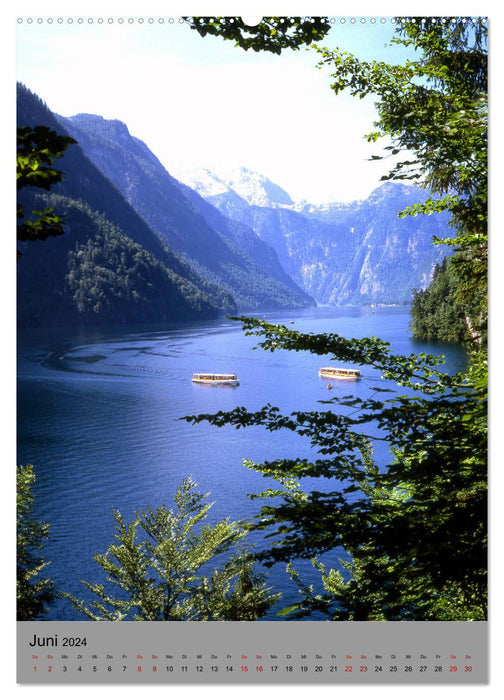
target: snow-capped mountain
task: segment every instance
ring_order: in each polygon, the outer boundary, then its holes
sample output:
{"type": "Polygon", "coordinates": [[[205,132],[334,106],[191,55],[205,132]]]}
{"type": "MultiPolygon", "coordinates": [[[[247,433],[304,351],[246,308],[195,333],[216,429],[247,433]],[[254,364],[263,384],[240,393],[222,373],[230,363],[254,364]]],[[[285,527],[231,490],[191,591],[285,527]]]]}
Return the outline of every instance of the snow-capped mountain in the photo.
{"type": "Polygon", "coordinates": [[[263,175],[245,167],[226,168],[218,167],[214,170],[202,167],[193,169],[182,166],[176,166],[170,165],[170,172],[182,182],[198,192],[202,196],[206,198],[233,193],[237,195],[250,205],[263,207],[294,206],[294,203],[289,194],[282,188],[263,175]]]}
{"type": "Polygon", "coordinates": [[[446,248],[432,245],[432,236],[447,237],[451,236],[446,217],[409,217],[400,220],[397,213],[416,202],[425,200],[429,194],[417,187],[394,183],[386,183],[376,189],[366,200],[347,203],[314,204],[309,202],[293,202],[287,192],[264,176],[244,167],[225,173],[205,169],[180,171],[177,176],[230,219],[246,225],[277,251],[282,266],[303,289],[322,304],[406,303],[412,299],[412,289],[423,289],[429,284],[435,267],[447,254],[446,248]]]}

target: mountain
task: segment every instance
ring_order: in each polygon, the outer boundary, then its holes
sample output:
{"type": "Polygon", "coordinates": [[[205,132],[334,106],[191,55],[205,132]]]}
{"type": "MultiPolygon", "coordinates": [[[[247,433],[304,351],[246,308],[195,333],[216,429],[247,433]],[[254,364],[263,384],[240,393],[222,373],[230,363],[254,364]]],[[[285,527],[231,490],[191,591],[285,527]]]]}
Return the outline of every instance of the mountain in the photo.
{"type": "Polygon", "coordinates": [[[175,163],[172,169],[177,178],[202,196],[205,200],[213,205],[223,214],[232,221],[238,221],[250,228],[254,225],[254,219],[251,214],[250,207],[276,208],[282,206],[295,208],[297,206],[286,191],[262,175],[244,167],[240,167],[228,169],[220,169],[218,173],[203,167],[185,167],[175,163]]]}
{"type": "MultiPolygon", "coordinates": [[[[55,166],[64,172],[64,181],[53,187],[49,193],[28,188],[18,193],[26,212],[52,205],[56,214],[65,213],[66,233],[60,237],[19,245],[22,257],[18,265],[18,326],[78,324],[122,323],[142,321],[172,321],[186,319],[211,318],[236,311],[235,301],[228,292],[200,276],[191,266],[165,244],[159,238],[112,184],[85,156],[78,145],[72,145],[55,166]]],[[[25,87],[18,84],[17,99],[17,126],[45,125],[61,134],[66,132],[45,104],[25,87]]]]}
{"type": "Polygon", "coordinates": [[[187,197],[199,210],[210,226],[233,246],[237,246],[254,260],[265,272],[304,299],[308,304],[313,304],[313,300],[300,289],[286,272],[280,263],[278,256],[273,247],[259,237],[252,228],[240,222],[225,216],[215,207],[209,203],[191,188],[179,183],[180,187],[187,197]]]}
{"type": "Polygon", "coordinates": [[[286,191],[263,175],[244,167],[220,168],[218,173],[204,167],[196,168],[187,168],[178,164],[172,168],[173,174],[196,190],[205,198],[226,194],[229,198],[234,195],[252,205],[273,207],[279,205],[289,206],[295,204],[286,191]]]}
{"type": "MultiPolygon", "coordinates": [[[[166,244],[180,255],[204,278],[225,289],[232,295],[240,311],[303,307],[313,305],[314,301],[296,285],[282,267],[274,250],[253,231],[248,229],[243,223],[230,221],[199,195],[173,178],[158,159],[141,140],[131,135],[126,125],[118,120],[107,120],[97,115],[80,114],[70,118],[57,117],[66,131],[77,140],[84,153],[105,176],[114,184],[128,202],[166,244]]],[[[269,186],[264,178],[263,187],[269,186]]]]}
{"type": "Polygon", "coordinates": [[[244,168],[216,174],[207,170],[175,179],[143,142],[132,136],[124,123],[84,113],[68,119],[53,115],[44,103],[23,86],[18,87],[18,125],[46,125],[79,141],[54,165],[64,171],[64,180],[47,193],[23,191],[19,194],[26,211],[53,206],[56,213],[65,212],[66,234],[55,239],[22,245],[23,258],[18,267],[18,308],[20,325],[130,322],[208,318],[224,313],[309,306],[315,303],[329,304],[410,303],[413,289],[425,289],[447,252],[442,246],[432,246],[432,236],[450,236],[445,217],[398,217],[398,211],[429,196],[422,189],[388,182],[359,203],[319,205],[293,202],[287,192],[264,176],[244,168]]]}
{"type": "Polygon", "coordinates": [[[428,197],[428,193],[417,187],[388,182],[379,187],[365,200],[347,204],[316,205],[307,202],[290,204],[282,197],[270,199],[267,205],[256,205],[262,193],[260,176],[253,178],[248,171],[246,180],[257,184],[257,193],[240,186],[240,192],[234,191],[232,186],[236,179],[224,179],[208,171],[199,171],[193,176],[186,174],[186,182],[197,190],[224,215],[253,229],[261,238],[275,249],[282,265],[294,281],[321,304],[343,305],[410,303],[413,289],[425,289],[431,280],[435,268],[447,255],[446,248],[432,244],[433,236],[447,237],[451,235],[446,216],[428,217],[423,216],[399,218],[398,213],[407,207],[428,197]]]}

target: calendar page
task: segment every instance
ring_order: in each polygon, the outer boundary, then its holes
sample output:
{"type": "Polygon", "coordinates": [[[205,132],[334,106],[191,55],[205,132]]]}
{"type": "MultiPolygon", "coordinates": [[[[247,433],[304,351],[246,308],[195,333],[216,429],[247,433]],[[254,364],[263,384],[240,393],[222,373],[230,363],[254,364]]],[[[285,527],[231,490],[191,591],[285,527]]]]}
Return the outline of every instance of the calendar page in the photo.
{"type": "Polygon", "coordinates": [[[40,7],[40,13],[16,16],[17,222],[17,683],[23,686],[66,684],[488,684],[487,517],[487,18],[478,16],[412,16],[349,14],[262,16],[144,14],[143,6],[116,14],[53,14],[40,7]]]}

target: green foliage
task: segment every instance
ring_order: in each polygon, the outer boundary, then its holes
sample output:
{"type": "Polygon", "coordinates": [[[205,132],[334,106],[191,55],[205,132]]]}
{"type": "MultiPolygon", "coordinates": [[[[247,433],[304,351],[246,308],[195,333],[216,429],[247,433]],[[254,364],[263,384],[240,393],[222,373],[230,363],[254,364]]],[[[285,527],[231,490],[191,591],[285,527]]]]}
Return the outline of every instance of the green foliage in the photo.
{"type": "Polygon", "coordinates": [[[265,585],[265,578],[254,571],[254,564],[242,545],[245,532],[238,524],[227,519],[210,526],[204,522],[212,505],[204,502],[207,496],[195,492],[196,484],[188,477],[178,489],[175,495],[176,510],[170,510],[163,505],[155,510],[147,509],[137,514],[133,522],[126,524],[120,513],[116,511],[116,542],[103,554],[96,554],[95,559],[107,575],[108,582],[121,591],[121,597],[116,597],[100,584],[84,583],[95,599],[89,605],[66,593],[76,609],[92,620],[135,620],[154,621],[187,620],[255,620],[261,618],[278,599],[265,585]]]}
{"type": "Polygon", "coordinates": [[[379,117],[375,125],[378,129],[367,137],[371,141],[386,135],[392,138],[394,144],[386,148],[394,156],[405,150],[413,154],[413,160],[398,161],[384,179],[419,179],[431,192],[454,195],[422,205],[426,212],[442,207],[452,211],[457,222],[467,230],[486,221],[487,83],[486,25],[481,19],[474,23],[447,17],[445,23],[418,17],[403,22],[399,19],[393,43],[415,49],[418,58],[398,66],[376,61],[364,62],[340,50],[321,49],[322,63],[333,67],[333,88],[337,95],[343,89],[360,98],[370,95],[378,96],[377,108],[379,117]],[[467,206],[462,206],[461,197],[467,206]]]}
{"type": "Polygon", "coordinates": [[[320,49],[321,63],[334,69],[332,87],[336,94],[344,89],[361,98],[371,95],[378,96],[376,130],[367,136],[371,143],[384,136],[392,139],[392,145],[384,147],[390,156],[398,156],[385,180],[414,180],[434,194],[427,201],[407,208],[399,215],[404,216],[428,215],[448,211],[457,233],[456,237],[435,240],[455,248],[454,266],[458,266],[453,305],[463,303],[468,335],[481,339],[486,331],[487,213],[487,125],[488,117],[487,94],[487,28],[484,20],[412,18],[404,22],[399,19],[393,43],[415,49],[416,58],[401,65],[392,65],[382,62],[364,62],[340,50],[320,49]],[[405,160],[398,157],[403,151],[406,155],[405,160]]]}
{"type": "Polygon", "coordinates": [[[32,465],[19,465],[16,473],[17,491],[16,497],[17,509],[17,620],[26,621],[38,619],[43,615],[54,598],[54,589],[52,581],[47,578],[41,578],[40,574],[47,564],[41,555],[44,542],[48,538],[49,526],[45,523],[35,520],[32,513],[34,500],[33,487],[36,478],[32,465]]]}
{"type": "Polygon", "coordinates": [[[319,17],[308,18],[294,17],[263,17],[257,26],[246,25],[241,17],[184,17],[186,22],[203,37],[207,35],[219,36],[224,39],[234,41],[235,45],[246,50],[251,49],[257,52],[265,50],[279,55],[282,50],[289,49],[297,50],[302,46],[321,40],[327,33],[331,26],[327,18],[319,17]]]}
{"type": "Polygon", "coordinates": [[[385,342],[375,338],[349,340],[335,334],[302,334],[285,327],[242,317],[246,333],[265,337],[259,345],[270,352],[279,349],[310,352],[334,360],[380,368],[383,377],[396,382],[396,390],[372,387],[367,398],[347,396],[324,402],[329,410],[304,412],[298,410],[287,416],[271,405],[252,413],[240,407],[229,412],[185,417],[190,422],[208,421],[211,425],[260,426],[269,431],[288,430],[306,439],[319,458],[280,459],[258,465],[248,462],[248,466],[278,481],[281,488],[264,491],[259,497],[275,501],[262,507],[252,528],[266,532],[270,544],[257,555],[267,564],[299,558],[317,558],[340,547],[350,556],[346,579],[339,574],[322,575],[326,596],[315,596],[310,586],[301,586],[302,600],[288,611],[293,618],[323,611],[333,619],[386,620],[484,619],[486,608],[486,359],[482,350],[473,354],[470,373],[451,376],[439,369],[441,359],[426,355],[396,356],[385,342]],[[392,457],[388,464],[377,466],[373,460],[373,444],[387,442],[392,457]],[[300,481],[308,477],[329,479],[332,489],[305,491],[300,481]]]}
{"type": "MultiPolygon", "coordinates": [[[[77,143],[74,139],[67,136],[58,135],[55,131],[46,126],[24,126],[17,129],[17,191],[27,187],[41,188],[47,190],[63,179],[62,171],[52,168],[55,158],[62,158],[69,145],[77,143]]],[[[23,205],[18,201],[17,208],[17,216],[19,220],[17,228],[17,237],[19,241],[43,240],[51,236],[58,236],[64,234],[64,223],[61,217],[54,214],[52,208],[46,208],[42,211],[32,210],[33,219],[25,218],[23,205]]]]}
{"type": "Polygon", "coordinates": [[[421,291],[415,291],[411,311],[411,331],[415,338],[431,340],[443,340],[453,342],[467,342],[471,341],[486,342],[486,316],[481,313],[481,308],[486,309],[486,295],[481,299],[477,296],[478,289],[473,289],[473,297],[461,298],[460,293],[463,285],[459,277],[458,256],[444,260],[442,265],[436,267],[432,281],[428,289],[421,291]],[[479,319],[477,327],[471,326],[468,322],[467,314],[473,319],[479,319]]]}

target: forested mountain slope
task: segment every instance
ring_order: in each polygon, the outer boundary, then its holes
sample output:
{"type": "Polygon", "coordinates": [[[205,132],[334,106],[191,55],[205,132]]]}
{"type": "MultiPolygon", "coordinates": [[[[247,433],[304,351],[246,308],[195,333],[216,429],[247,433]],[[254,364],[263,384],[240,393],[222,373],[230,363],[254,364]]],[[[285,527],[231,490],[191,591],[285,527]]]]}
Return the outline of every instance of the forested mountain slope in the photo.
{"type": "Polygon", "coordinates": [[[292,281],[282,268],[273,250],[252,231],[244,231],[244,225],[228,221],[195,193],[180,185],[142,141],[132,136],[125,124],[117,120],[106,120],[97,115],[81,114],[68,119],[58,118],[70,134],[78,141],[87,157],[111,180],[131,205],[165,243],[182,256],[205,278],[227,289],[233,296],[240,310],[311,306],[314,301],[292,281]]]}
{"type": "MultiPolygon", "coordinates": [[[[165,244],[158,237],[126,201],[114,186],[84,155],[79,145],[72,145],[56,165],[63,173],[63,182],[55,185],[48,194],[37,188],[27,188],[18,194],[26,212],[52,205],[56,214],[65,213],[65,235],[53,239],[20,244],[21,259],[18,265],[18,319],[20,326],[37,324],[54,325],[79,323],[132,322],[146,318],[157,321],[215,317],[236,310],[234,299],[227,291],[203,278],[186,262],[165,244]],[[129,283],[127,302],[118,287],[119,279],[116,255],[121,258],[121,274],[129,283]],[[95,254],[93,272],[83,252],[85,247],[102,251],[95,254]],[[106,284],[98,270],[114,272],[106,284]],[[105,231],[114,239],[114,246],[104,245],[105,231]],[[78,292],[75,279],[80,279],[85,286],[78,292]],[[163,281],[159,290],[153,278],[163,281]],[[137,298],[142,298],[142,311],[138,308],[137,298]],[[68,280],[72,268],[74,277],[72,283],[68,280]],[[137,262],[142,258],[141,275],[137,262]],[[114,256],[108,257],[113,248],[114,256]],[[103,304],[104,294],[108,301],[103,304]]],[[[38,97],[20,84],[17,99],[17,126],[45,125],[60,134],[65,132],[51,112],[38,97]]]]}

